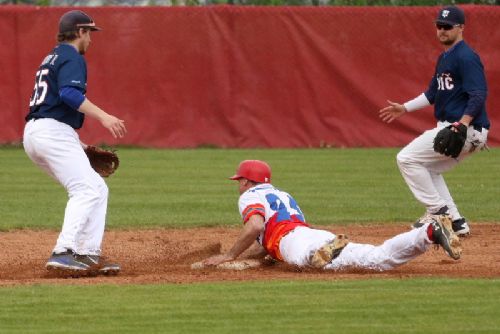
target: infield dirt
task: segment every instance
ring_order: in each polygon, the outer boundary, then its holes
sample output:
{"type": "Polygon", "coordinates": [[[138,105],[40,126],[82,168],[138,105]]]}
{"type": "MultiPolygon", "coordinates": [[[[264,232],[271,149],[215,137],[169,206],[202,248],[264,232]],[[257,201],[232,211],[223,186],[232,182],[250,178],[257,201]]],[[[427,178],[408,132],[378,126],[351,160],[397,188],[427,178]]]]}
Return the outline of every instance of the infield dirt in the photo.
{"type": "MultiPolygon", "coordinates": [[[[58,235],[58,231],[45,231],[17,230],[9,232],[0,232],[0,285],[10,285],[44,283],[51,284],[97,284],[102,283],[125,284],[212,282],[223,281],[270,280],[274,279],[297,280],[305,279],[322,280],[385,278],[440,277],[482,278],[500,278],[500,224],[476,223],[471,225],[472,235],[461,239],[463,251],[461,260],[455,261],[445,255],[442,249],[431,248],[428,252],[409,263],[391,271],[381,272],[350,270],[337,272],[307,269],[302,270],[280,263],[274,265],[240,271],[208,269],[194,270],[190,269],[190,264],[228,249],[237,238],[240,228],[235,227],[180,229],[126,230],[114,230],[106,232],[103,247],[103,254],[112,261],[122,265],[122,272],[117,276],[106,276],[71,278],[56,278],[47,272],[44,266],[58,235]]],[[[367,226],[354,225],[318,227],[337,233],[346,233],[352,241],[366,243],[379,244],[390,237],[408,230],[408,224],[397,225],[376,224],[367,226]]]]}

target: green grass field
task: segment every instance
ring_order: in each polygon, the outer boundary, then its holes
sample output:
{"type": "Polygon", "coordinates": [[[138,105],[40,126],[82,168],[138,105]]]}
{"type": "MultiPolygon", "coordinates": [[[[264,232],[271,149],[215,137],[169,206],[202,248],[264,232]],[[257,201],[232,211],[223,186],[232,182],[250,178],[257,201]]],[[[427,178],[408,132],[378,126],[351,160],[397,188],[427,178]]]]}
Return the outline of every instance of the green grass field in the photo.
{"type": "MultiPolygon", "coordinates": [[[[0,287],[0,333],[304,333],[500,333],[500,280],[442,279],[366,280],[358,281],[304,281],[297,272],[297,280],[236,283],[133,285],[126,286],[104,285],[87,286],[71,285],[43,285],[0,287]]],[[[388,223],[412,221],[423,213],[423,208],[414,199],[400,175],[395,162],[396,149],[223,150],[217,149],[163,150],[120,148],[121,168],[108,181],[110,192],[107,228],[191,227],[241,224],[236,206],[238,195],[234,182],[227,180],[242,159],[264,159],[273,167],[273,184],[293,194],[310,223],[321,225],[353,223],[388,223]]],[[[0,148],[0,204],[1,210],[0,231],[22,228],[60,230],[66,199],[65,191],[30,162],[21,148],[0,148]]],[[[500,149],[475,155],[446,176],[449,187],[462,213],[474,221],[500,221],[500,181],[497,176],[500,164],[500,149]]]]}
{"type": "MultiPolygon", "coordinates": [[[[122,148],[119,152],[121,159],[121,166],[117,173],[108,179],[110,194],[107,226],[111,228],[180,227],[228,225],[240,223],[237,207],[238,192],[235,183],[226,178],[234,173],[240,160],[247,159],[263,159],[271,164],[273,171],[273,184],[289,192],[295,197],[310,223],[321,225],[351,223],[412,221],[424,213],[424,209],[413,197],[400,175],[395,162],[396,149],[313,149],[291,150],[230,150],[212,149],[178,150],[128,149],[122,148]]],[[[2,216],[0,230],[7,230],[11,228],[60,228],[67,196],[63,188],[32,164],[22,149],[5,148],[1,150],[0,180],[2,187],[0,198],[2,216]]],[[[500,165],[500,150],[495,149],[488,152],[481,152],[447,174],[449,187],[463,215],[475,221],[498,221],[500,209],[500,180],[497,176],[500,165]]]]}
{"type": "Polygon", "coordinates": [[[289,281],[172,285],[142,285],[120,286],[107,285],[93,286],[33,286],[0,289],[0,332],[7,333],[356,333],[498,333],[500,329],[498,310],[500,306],[500,280],[477,280],[417,279],[413,280],[380,280],[324,282],[304,281],[289,281]]]}

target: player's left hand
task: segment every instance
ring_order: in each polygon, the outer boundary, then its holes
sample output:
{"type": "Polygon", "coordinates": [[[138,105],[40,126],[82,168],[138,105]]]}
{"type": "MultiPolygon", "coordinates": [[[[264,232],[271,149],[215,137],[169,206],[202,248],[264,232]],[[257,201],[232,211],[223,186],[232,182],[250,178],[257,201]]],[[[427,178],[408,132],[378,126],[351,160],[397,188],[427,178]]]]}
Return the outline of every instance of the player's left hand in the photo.
{"type": "Polygon", "coordinates": [[[388,100],[389,106],[386,107],[380,110],[379,111],[379,116],[382,120],[383,121],[387,123],[391,123],[394,120],[402,116],[406,111],[404,105],[388,100]]]}
{"type": "Polygon", "coordinates": [[[235,260],[229,256],[225,254],[219,254],[221,255],[216,255],[208,258],[203,261],[202,260],[203,265],[208,266],[216,266],[220,264],[225,262],[235,260]]]}

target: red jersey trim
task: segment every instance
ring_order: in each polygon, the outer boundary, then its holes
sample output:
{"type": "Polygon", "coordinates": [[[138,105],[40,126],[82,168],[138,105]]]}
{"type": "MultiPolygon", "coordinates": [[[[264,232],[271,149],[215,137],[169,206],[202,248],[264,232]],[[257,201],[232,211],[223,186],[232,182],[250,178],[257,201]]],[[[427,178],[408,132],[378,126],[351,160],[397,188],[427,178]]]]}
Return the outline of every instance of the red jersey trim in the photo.
{"type": "Polygon", "coordinates": [[[259,204],[254,204],[247,206],[243,211],[242,216],[244,224],[245,223],[250,219],[250,217],[256,214],[260,215],[265,218],[265,209],[263,205],[259,204]]]}
{"type": "Polygon", "coordinates": [[[264,237],[263,245],[267,252],[274,258],[279,260],[283,260],[279,250],[279,244],[282,238],[287,234],[299,226],[304,226],[309,227],[308,224],[297,219],[296,216],[291,216],[291,220],[282,221],[278,223],[271,219],[266,226],[264,237]]]}

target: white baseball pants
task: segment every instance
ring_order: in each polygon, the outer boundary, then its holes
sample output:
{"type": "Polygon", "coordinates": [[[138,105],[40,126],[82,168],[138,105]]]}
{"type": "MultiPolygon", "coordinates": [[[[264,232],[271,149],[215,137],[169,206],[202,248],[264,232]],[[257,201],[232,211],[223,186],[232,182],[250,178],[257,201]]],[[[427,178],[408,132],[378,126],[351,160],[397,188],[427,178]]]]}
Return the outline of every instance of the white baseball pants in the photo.
{"type": "Polygon", "coordinates": [[[68,192],[69,199],[66,206],[63,226],[55,247],[52,251],[59,253],[70,249],[79,254],[100,255],[101,246],[104,230],[108,196],[108,188],[103,179],[93,169],[81,145],[78,135],[74,129],[67,124],[49,118],[45,119],[30,120],[25,126],[23,142],[24,148],[27,154],[32,161],[60,183],[68,192]]]}
{"type": "Polygon", "coordinates": [[[426,206],[427,213],[431,214],[436,212],[445,205],[449,207],[449,213],[453,220],[460,219],[461,216],[454,202],[443,177],[442,173],[450,170],[460,162],[471,154],[480,150],[485,146],[487,140],[488,130],[483,128],[481,132],[470,126],[468,129],[466,142],[460,155],[455,159],[435,152],[433,148],[433,142],[435,137],[439,131],[451,123],[445,122],[438,122],[437,127],[433,129],[426,131],[401,150],[397,156],[397,163],[401,173],[416,199],[426,206]]]}
{"type": "MultiPolygon", "coordinates": [[[[384,271],[392,269],[405,263],[424,253],[433,242],[428,239],[427,232],[428,223],[420,228],[409,231],[398,235],[377,246],[368,244],[362,244],[351,242],[344,248],[338,257],[324,267],[324,269],[337,270],[352,268],[357,268],[384,271]]],[[[309,259],[311,254],[335,238],[335,234],[327,231],[308,228],[309,227],[297,227],[281,239],[280,246],[280,252],[285,262],[302,267],[309,266],[309,259]]]]}

